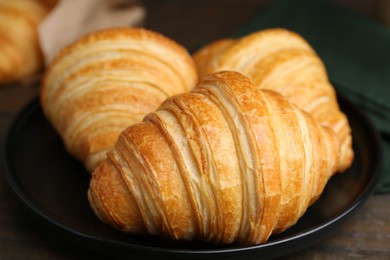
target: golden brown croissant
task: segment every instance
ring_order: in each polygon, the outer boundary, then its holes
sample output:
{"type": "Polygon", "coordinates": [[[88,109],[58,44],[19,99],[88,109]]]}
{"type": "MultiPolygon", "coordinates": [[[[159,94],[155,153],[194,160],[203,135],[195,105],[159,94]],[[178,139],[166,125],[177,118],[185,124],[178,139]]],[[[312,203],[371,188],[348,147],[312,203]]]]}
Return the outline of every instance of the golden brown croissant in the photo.
{"type": "Polygon", "coordinates": [[[133,123],[141,121],[144,115],[154,110],[168,97],[175,94],[189,91],[196,85],[197,77],[195,65],[190,55],[182,46],[162,35],[148,30],[137,28],[113,28],[92,33],[80,39],[73,44],[63,49],[49,67],[45,75],[41,88],[41,103],[45,114],[62,137],[66,147],[72,155],[85,163],[87,169],[92,171],[101,159],[105,158],[105,153],[113,147],[120,132],[133,123]]]}
{"type": "Polygon", "coordinates": [[[41,70],[43,66],[43,61],[38,39],[37,30],[38,25],[49,12],[56,2],[55,0],[16,0],[0,0],[0,83],[24,78],[24,77],[33,75],[41,70]]]}
{"type": "Polygon", "coordinates": [[[157,234],[179,240],[190,240],[197,239],[219,243],[257,244],[266,241],[271,234],[280,232],[293,225],[319,196],[328,180],[337,170],[340,145],[335,133],[329,128],[320,126],[310,115],[298,109],[277,92],[258,89],[248,78],[237,72],[221,72],[205,76],[192,92],[177,95],[166,100],[157,111],[146,116],[143,122],[131,126],[122,132],[114,149],[93,172],[88,195],[91,206],[100,219],[124,232],[157,234]]]}
{"type": "Polygon", "coordinates": [[[352,164],[353,156],[351,130],[346,116],[340,111],[333,87],[329,81],[326,70],[322,62],[310,45],[298,34],[284,29],[269,29],[256,32],[236,40],[230,39],[221,39],[206,46],[192,55],[201,75],[223,70],[232,70],[240,72],[251,78],[259,88],[275,90],[279,92],[300,108],[312,114],[317,121],[324,125],[331,127],[339,137],[341,145],[341,156],[338,171],[342,172],[352,164]]]}

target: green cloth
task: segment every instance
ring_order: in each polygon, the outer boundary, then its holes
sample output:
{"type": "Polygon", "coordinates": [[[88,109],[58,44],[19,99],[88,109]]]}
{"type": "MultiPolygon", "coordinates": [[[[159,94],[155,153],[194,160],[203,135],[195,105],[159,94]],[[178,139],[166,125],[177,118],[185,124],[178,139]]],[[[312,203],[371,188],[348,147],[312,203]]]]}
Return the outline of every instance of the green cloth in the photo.
{"type": "Polygon", "coordinates": [[[338,91],[346,96],[363,110],[371,119],[381,133],[383,141],[384,163],[380,180],[376,192],[381,193],[390,192],[390,29],[375,22],[350,11],[329,1],[323,0],[279,0],[264,10],[252,21],[234,36],[240,37],[261,29],[279,27],[289,29],[302,35],[313,47],[324,62],[327,68],[329,76],[338,91]]]}

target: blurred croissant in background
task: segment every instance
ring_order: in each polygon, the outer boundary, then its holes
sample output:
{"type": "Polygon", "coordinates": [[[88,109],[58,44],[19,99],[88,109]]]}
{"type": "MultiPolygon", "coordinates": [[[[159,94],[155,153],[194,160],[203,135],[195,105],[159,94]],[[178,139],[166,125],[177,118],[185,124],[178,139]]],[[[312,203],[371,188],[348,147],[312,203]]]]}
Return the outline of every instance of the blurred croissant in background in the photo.
{"type": "Polygon", "coordinates": [[[142,123],[134,124],[122,132],[112,152],[93,172],[88,194],[90,203],[96,214],[101,220],[124,232],[143,233],[166,236],[176,240],[202,240],[220,244],[232,243],[250,245],[263,243],[272,235],[283,231],[296,223],[306,210],[320,195],[330,177],[336,172],[339,162],[340,145],[337,136],[330,128],[321,126],[307,113],[300,110],[278,93],[270,90],[261,90],[242,74],[235,72],[221,72],[205,76],[191,93],[179,94],[167,99],[156,112],[147,115],[142,123]]]}
{"type": "Polygon", "coordinates": [[[301,109],[310,113],[320,123],[331,128],[336,132],[341,144],[340,164],[337,171],[342,172],[351,166],[353,159],[352,140],[351,131],[347,117],[339,109],[334,88],[329,81],[324,64],[311,47],[302,37],[295,33],[284,29],[277,28],[264,30],[253,33],[238,39],[221,39],[211,43],[194,53],[193,57],[201,76],[214,72],[225,70],[232,70],[240,72],[252,79],[259,89],[270,89],[280,93],[301,109]]]}
{"type": "Polygon", "coordinates": [[[23,79],[23,78],[37,74],[43,69],[43,59],[38,39],[37,29],[39,24],[56,4],[57,0],[0,0],[0,83],[23,79]]]}
{"type": "Polygon", "coordinates": [[[71,154],[85,164],[87,170],[92,171],[100,161],[106,157],[106,152],[112,149],[120,132],[130,125],[140,121],[148,113],[155,110],[168,96],[189,91],[196,85],[197,75],[195,65],[189,53],[183,47],[172,40],[158,33],[140,28],[113,28],[94,32],[81,38],[74,43],[60,51],[45,73],[41,86],[40,97],[44,113],[62,138],[67,149],[71,154]]]}

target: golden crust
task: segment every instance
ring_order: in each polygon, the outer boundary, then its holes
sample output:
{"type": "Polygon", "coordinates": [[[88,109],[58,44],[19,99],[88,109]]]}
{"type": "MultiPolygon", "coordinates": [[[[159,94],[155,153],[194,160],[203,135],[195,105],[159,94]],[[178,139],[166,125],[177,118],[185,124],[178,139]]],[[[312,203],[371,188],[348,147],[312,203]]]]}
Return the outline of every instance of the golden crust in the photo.
{"type": "Polygon", "coordinates": [[[48,5],[44,1],[32,0],[22,0],[18,1],[8,0],[4,0],[0,2],[0,83],[5,82],[22,79],[28,76],[31,76],[39,72],[43,67],[43,61],[38,39],[37,30],[39,24],[49,12],[55,3],[48,5]]]}
{"type": "Polygon", "coordinates": [[[51,74],[46,73],[43,81],[48,81],[56,75],[56,69],[61,71],[67,68],[72,61],[74,56],[80,59],[88,57],[95,51],[107,52],[116,48],[119,50],[129,50],[146,54],[153,55],[153,58],[163,63],[176,73],[182,80],[183,88],[187,88],[187,91],[193,87],[193,82],[197,80],[196,70],[193,69],[193,62],[186,49],[172,40],[156,32],[140,28],[114,28],[96,31],[89,34],[79,39],[73,43],[59,51],[59,52],[47,70],[52,71],[51,74]],[[60,66],[56,63],[62,63],[60,66]]]}
{"type": "Polygon", "coordinates": [[[197,68],[199,75],[205,75],[211,73],[209,72],[213,72],[211,68],[218,60],[219,55],[223,53],[224,51],[235,43],[235,40],[231,39],[219,39],[207,45],[195,52],[192,56],[197,67],[197,68]]]}
{"type": "Polygon", "coordinates": [[[189,54],[183,47],[171,40],[157,33],[139,28],[114,28],[95,32],[85,36],[69,46],[61,50],[44,75],[40,91],[40,98],[44,113],[62,137],[69,152],[84,163],[89,171],[93,170],[99,162],[113,146],[119,133],[133,123],[140,122],[145,115],[154,110],[169,96],[191,90],[196,83],[197,77],[195,66],[189,54]]]}
{"type": "Polygon", "coordinates": [[[235,243],[245,245],[259,244],[267,240],[271,234],[280,232],[295,224],[304,213],[309,205],[317,199],[329,178],[334,174],[337,168],[340,149],[339,141],[333,131],[320,125],[308,114],[298,109],[277,92],[258,89],[251,80],[236,72],[221,72],[205,76],[191,93],[176,95],[166,100],[157,111],[145,117],[144,122],[136,124],[123,131],[109,157],[93,172],[89,193],[99,195],[89,200],[99,218],[109,224],[131,233],[146,232],[170,237],[179,240],[191,240],[198,239],[220,244],[235,243]],[[106,184],[102,176],[111,175],[117,179],[121,176],[128,189],[118,189],[123,194],[118,194],[125,205],[134,205],[131,212],[123,212],[115,197],[111,198],[109,192],[116,188],[108,185],[124,185],[117,183],[106,184]],[[136,228],[134,218],[142,218],[144,224],[136,228]],[[121,224],[117,225],[116,219],[121,219],[121,224]],[[107,211],[112,215],[107,219],[107,211]]]}
{"type": "Polygon", "coordinates": [[[342,172],[352,165],[353,157],[351,130],[346,116],[340,111],[337,101],[335,91],[329,81],[325,67],[320,59],[312,48],[302,37],[295,33],[281,28],[275,28],[256,32],[238,39],[233,42],[220,47],[218,41],[207,45],[194,54],[194,59],[197,64],[198,70],[202,75],[223,70],[231,70],[240,72],[251,78],[260,89],[269,89],[279,92],[300,108],[312,114],[321,124],[328,126],[336,132],[340,140],[342,147],[340,163],[337,171],[342,172]],[[205,56],[204,53],[211,53],[205,56]]]}
{"type": "Polygon", "coordinates": [[[90,185],[94,187],[95,183],[99,183],[99,189],[89,190],[88,195],[88,199],[92,202],[91,204],[94,211],[104,222],[109,222],[117,228],[129,232],[138,232],[145,228],[136,203],[134,203],[134,198],[127,188],[122,176],[115,171],[120,169],[114,169],[115,166],[111,164],[100,164],[98,167],[101,174],[93,179],[90,185]],[[116,208],[116,212],[110,212],[110,208],[116,208]],[[105,196],[109,196],[109,199],[105,196]],[[108,200],[110,204],[107,203],[108,200]]]}
{"type": "Polygon", "coordinates": [[[248,35],[239,39],[231,46],[221,53],[212,67],[212,71],[216,71],[229,70],[233,65],[236,70],[245,74],[245,70],[252,67],[251,66],[254,62],[259,59],[266,56],[271,53],[287,48],[293,48],[311,51],[313,50],[304,39],[298,35],[290,31],[278,28],[276,29],[271,29],[259,31],[248,35]],[[246,56],[245,60],[242,56],[246,56]]]}

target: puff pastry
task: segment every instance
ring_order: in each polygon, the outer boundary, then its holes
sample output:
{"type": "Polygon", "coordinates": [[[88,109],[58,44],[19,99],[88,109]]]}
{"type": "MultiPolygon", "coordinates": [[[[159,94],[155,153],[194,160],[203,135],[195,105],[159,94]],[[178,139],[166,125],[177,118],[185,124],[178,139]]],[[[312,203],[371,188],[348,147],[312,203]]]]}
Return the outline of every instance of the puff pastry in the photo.
{"type": "Polygon", "coordinates": [[[61,50],[46,72],[42,83],[40,95],[44,113],[64,140],[65,146],[71,154],[84,163],[88,170],[92,171],[109,150],[113,147],[120,132],[133,123],[141,121],[144,115],[155,110],[168,96],[189,91],[196,85],[197,77],[195,65],[190,55],[182,46],[170,39],[158,33],[140,28],[113,28],[95,32],[83,37],[69,46],[61,50]]]}
{"type": "Polygon", "coordinates": [[[52,0],[2,0],[0,2],[0,83],[21,79],[38,73],[43,67],[43,60],[37,34],[37,28],[39,24],[58,1],[52,0]]]}
{"type": "Polygon", "coordinates": [[[341,145],[341,156],[338,171],[342,172],[350,166],[353,160],[352,140],[351,131],[347,117],[340,111],[334,89],[329,81],[325,67],[321,60],[312,48],[302,37],[295,33],[284,29],[276,28],[256,32],[235,40],[231,39],[223,39],[213,42],[194,53],[193,57],[201,75],[224,70],[232,70],[240,72],[251,78],[260,89],[271,89],[279,92],[300,108],[312,114],[321,124],[331,127],[339,137],[341,145]]]}
{"type": "Polygon", "coordinates": [[[278,93],[270,90],[260,90],[248,78],[237,72],[221,72],[205,76],[193,91],[168,98],[157,111],[146,116],[143,122],[132,125],[122,132],[114,148],[93,173],[88,194],[90,204],[99,218],[122,231],[132,233],[148,233],[180,240],[191,240],[198,239],[219,244],[235,243],[245,245],[263,243],[272,234],[278,233],[293,225],[319,196],[328,180],[337,170],[340,146],[337,136],[330,128],[321,126],[307,113],[301,111],[278,93]]]}

